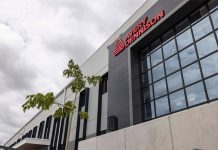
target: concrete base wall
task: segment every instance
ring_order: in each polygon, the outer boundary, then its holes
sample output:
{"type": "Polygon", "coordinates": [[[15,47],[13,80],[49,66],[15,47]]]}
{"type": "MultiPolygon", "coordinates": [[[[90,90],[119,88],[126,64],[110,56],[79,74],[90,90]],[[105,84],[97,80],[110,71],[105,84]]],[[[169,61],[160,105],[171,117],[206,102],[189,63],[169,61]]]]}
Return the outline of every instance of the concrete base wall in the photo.
{"type": "Polygon", "coordinates": [[[164,117],[143,123],[130,127],[103,135],[86,140],[79,143],[79,150],[143,150],[192,150],[196,149],[209,150],[218,150],[218,100],[204,105],[180,112],[164,117]]]}

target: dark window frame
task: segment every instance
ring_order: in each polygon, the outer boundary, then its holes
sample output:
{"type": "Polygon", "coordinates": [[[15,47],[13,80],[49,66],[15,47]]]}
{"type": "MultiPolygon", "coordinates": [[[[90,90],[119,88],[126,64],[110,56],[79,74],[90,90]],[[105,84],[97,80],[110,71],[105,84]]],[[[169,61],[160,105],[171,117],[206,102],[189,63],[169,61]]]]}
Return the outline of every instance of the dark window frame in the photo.
{"type": "MultiPolygon", "coordinates": [[[[157,39],[161,39],[161,46],[159,46],[153,50],[146,53],[140,53],[140,58],[139,63],[141,69],[142,65],[141,62],[148,57],[149,57],[150,63],[151,65],[151,54],[155,52],[159,49],[161,48],[162,54],[164,57],[163,46],[170,42],[171,40],[175,40],[176,42],[177,52],[172,55],[171,56],[166,58],[166,59],[163,57],[163,61],[162,61],[155,65],[143,70],[140,69],[139,73],[140,77],[141,85],[141,96],[143,99],[143,90],[149,87],[151,85],[153,90],[152,91],[154,96],[154,84],[161,80],[165,79],[166,81],[167,90],[167,94],[163,95],[162,96],[146,102],[142,99],[142,112],[146,111],[144,109],[145,104],[149,102],[153,102],[154,104],[155,117],[147,120],[145,118],[145,114],[143,113],[143,117],[145,122],[156,118],[159,118],[156,113],[156,107],[155,100],[167,96],[169,101],[169,106],[170,112],[164,116],[181,111],[187,109],[201,105],[205,103],[209,103],[213,101],[209,99],[206,87],[205,80],[206,80],[217,75],[218,73],[209,76],[205,78],[203,75],[202,68],[200,62],[200,61],[209,56],[214,54],[214,53],[218,52],[218,49],[200,58],[198,52],[196,45],[196,43],[211,34],[213,34],[215,38],[217,46],[218,44],[218,38],[216,33],[218,29],[215,29],[212,21],[211,14],[216,11],[218,11],[218,6],[212,10],[209,10],[209,8],[207,4],[203,4],[199,9],[203,7],[204,6],[206,6],[207,10],[206,14],[205,14],[199,19],[198,19],[192,23],[191,23],[190,19],[190,15],[184,19],[188,19],[189,25],[177,33],[176,32],[175,26],[167,31],[166,33],[173,29],[174,33],[174,35],[169,38],[168,39],[163,41],[162,38],[158,37],[157,39]],[[188,106],[186,88],[191,86],[201,82],[203,83],[204,91],[205,92],[207,101],[193,106],[188,106]],[[194,64],[195,63],[197,63],[200,69],[200,71],[201,79],[192,83],[188,85],[185,85],[184,81],[184,77],[182,72],[182,68],[183,69],[194,64]],[[185,95],[186,107],[183,109],[176,111],[171,111],[170,100],[169,95],[176,92],[181,91],[179,90],[183,90],[185,95]],[[199,22],[206,18],[207,16],[212,26],[212,31],[208,33],[202,37],[195,40],[192,26],[196,25],[199,22]],[[165,64],[164,65],[164,68],[165,76],[159,79],[154,82],[153,80],[153,76],[151,76],[151,83],[149,83],[145,85],[142,84],[142,76],[148,72],[146,71],[151,71],[151,74],[153,74],[152,69],[161,63],[165,64]],[[182,67],[181,62],[180,55],[178,54],[184,50],[193,45],[195,49],[195,54],[197,55],[197,59],[189,64],[182,67]],[[182,81],[183,85],[182,88],[180,88],[174,91],[169,92],[167,80],[167,77],[179,71],[180,71],[182,77],[182,81]],[[193,41],[193,42],[180,50],[179,51],[176,37],[183,33],[187,31],[188,30],[190,30],[193,41]],[[167,75],[166,74],[166,70],[165,61],[175,56],[177,55],[179,62],[179,70],[177,70],[167,75]]],[[[150,45],[146,45],[145,47],[151,50],[150,45]]]]}

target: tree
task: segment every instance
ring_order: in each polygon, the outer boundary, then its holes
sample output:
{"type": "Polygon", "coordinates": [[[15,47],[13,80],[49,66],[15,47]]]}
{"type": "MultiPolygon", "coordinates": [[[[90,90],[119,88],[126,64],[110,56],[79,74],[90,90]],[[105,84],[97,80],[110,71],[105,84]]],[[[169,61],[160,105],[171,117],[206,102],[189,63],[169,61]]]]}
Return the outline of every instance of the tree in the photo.
{"type": "MultiPolygon", "coordinates": [[[[29,109],[34,108],[36,108],[42,110],[49,110],[49,109],[52,105],[56,105],[59,107],[58,108],[53,115],[56,118],[65,117],[69,117],[69,122],[67,136],[67,141],[66,145],[65,150],[68,150],[69,144],[69,139],[70,131],[72,124],[72,120],[76,107],[75,103],[78,93],[79,93],[84,89],[85,89],[87,85],[92,86],[96,86],[101,80],[101,76],[84,76],[79,66],[72,61],[74,60],[70,60],[68,63],[67,70],[66,68],[63,72],[63,76],[67,78],[72,78],[72,81],[69,86],[70,86],[71,90],[75,95],[74,99],[72,101],[68,101],[64,103],[63,104],[55,100],[55,98],[53,92],[50,92],[45,94],[39,93],[28,95],[26,96],[26,100],[27,100],[22,106],[24,112],[29,109]]],[[[87,119],[88,117],[88,113],[83,111],[79,112],[80,119],[87,119]]]]}

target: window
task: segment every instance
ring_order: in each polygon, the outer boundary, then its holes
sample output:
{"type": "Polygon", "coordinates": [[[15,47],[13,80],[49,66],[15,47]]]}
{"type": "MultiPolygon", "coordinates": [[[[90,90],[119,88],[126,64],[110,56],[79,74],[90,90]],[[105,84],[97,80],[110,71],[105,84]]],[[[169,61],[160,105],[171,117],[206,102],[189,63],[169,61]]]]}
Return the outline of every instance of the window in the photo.
{"type": "Polygon", "coordinates": [[[151,71],[150,70],[146,72],[142,75],[142,86],[146,86],[150,84],[152,82],[151,75],[151,71]]]}
{"type": "Polygon", "coordinates": [[[108,90],[108,77],[106,78],[104,78],[103,83],[103,93],[106,93],[108,90]]]}
{"type": "Polygon", "coordinates": [[[151,102],[145,103],[144,107],[145,113],[145,120],[148,120],[154,118],[155,116],[154,102],[153,101],[151,102]]]}
{"type": "Polygon", "coordinates": [[[188,103],[189,106],[191,106],[199,104],[206,101],[206,97],[204,89],[203,84],[201,81],[200,83],[198,83],[186,88],[188,103]]]}
{"type": "Polygon", "coordinates": [[[207,34],[212,31],[212,27],[210,22],[209,17],[207,17],[205,18],[199,22],[195,25],[193,27],[193,31],[195,39],[196,40],[197,40],[202,37],[206,35],[207,34]]]}
{"type": "Polygon", "coordinates": [[[163,48],[164,57],[165,59],[173,55],[177,52],[176,46],[175,39],[172,40],[164,45],[163,48]]]}
{"type": "Polygon", "coordinates": [[[216,73],[218,73],[218,53],[215,53],[207,57],[202,60],[201,59],[201,64],[204,77],[207,77],[216,73]]]}
{"type": "Polygon", "coordinates": [[[157,40],[152,43],[151,42],[150,48],[151,46],[151,50],[153,50],[160,46],[161,44],[161,43],[160,39],[157,39],[157,40]]]}
{"type": "Polygon", "coordinates": [[[151,60],[152,66],[154,66],[160,63],[160,61],[161,63],[163,59],[162,58],[162,54],[161,49],[158,49],[158,50],[151,54],[151,60]]]}
{"type": "Polygon", "coordinates": [[[183,67],[190,64],[191,63],[197,60],[197,56],[196,53],[195,48],[193,45],[185,49],[181,52],[179,54],[182,67],[183,67]]]}
{"type": "Polygon", "coordinates": [[[218,6],[218,1],[216,0],[210,0],[208,3],[209,9],[211,10],[218,6]]]}
{"type": "Polygon", "coordinates": [[[196,63],[192,65],[187,67],[182,70],[184,78],[185,85],[188,85],[201,79],[201,76],[199,67],[198,63],[196,63]]]}
{"type": "Polygon", "coordinates": [[[149,101],[153,100],[153,93],[152,86],[150,86],[146,87],[143,91],[143,99],[144,103],[149,101]]]}
{"type": "Polygon", "coordinates": [[[36,138],[37,128],[39,127],[35,126],[33,129],[32,138],[36,138]]]}
{"type": "Polygon", "coordinates": [[[174,36],[174,30],[172,29],[170,30],[163,35],[162,38],[162,42],[165,42],[174,36]]]}
{"type": "Polygon", "coordinates": [[[184,48],[192,43],[193,43],[193,39],[192,36],[191,31],[189,28],[188,30],[184,32],[178,36],[177,37],[177,42],[179,51],[180,50],[184,48]]]}
{"type": "Polygon", "coordinates": [[[218,10],[217,10],[211,14],[212,19],[213,23],[213,24],[216,30],[218,27],[218,10]]]}
{"type": "Polygon", "coordinates": [[[209,0],[208,6],[204,5],[183,20],[174,27],[173,27],[152,43],[148,44],[141,54],[139,62],[141,66],[141,70],[139,70],[141,80],[141,93],[142,103],[141,107],[144,113],[143,117],[145,121],[179,111],[202,104],[211,100],[218,100],[218,93],[218,43],[217,39],[218,35],[218,0],[209,0]]]}
{"type": "Polygon", "coordinates": [[[181,22],[177,25],[176,25],[175,29],[176,27],[176,33],[178,33],[182,31],[188,27],[189,27],[189,21],[187,17],[186,19],[181,22]]]}
{"type": "Polygon", "coordinates": [[[205,83],[206,81],[206,86],[209,98],[211,100],[218,98],[218,91],[217,93],[218,89],[218,85],[217,87],[218,83],[218,75],[215,76],[206,80],[205,83]]]}
{"type": "Polygon", "coordinates": [[[149,69],[150,67],[150,59],[148,54],[141,62],[142,64],[141,63],[142,68],[141,66],[141,71],[143,72],[149,69]]]}
{"type": "Polygon", "coordinates": [[[186,108],[186,102],[185,97],[184,90],[180,90],[180,91],[170,94],[170,100],[171,108],[172,112],[180,110],[186,108]]]}
{"type": "Polygon", "coordinates": [[[166,83],[165,79],[164,79],[160,81],[158,81],[158,82],[154,84],[154,88],[155,98],[157,98],[167,94],[166,83]]]}
{"type": "Polygon", "coordinates": [[[200,59],[201,58],[206,55],[216,50],[217,50],[217,45],[214,34],[213,33],[203,39],[196,43],[199,55],[200,59]],[[206,44],[209,43],[211,44],[206,44]]]}
{"type": "Polygon", "coordinates": [[[159,79],[162,79],[160,78],[164,77],[164,70],[163,63],[160,64],[152,69],[153,76],[153,80],[156,81],[159,79]]]}
{"type": "Polygon", "coordinates": [[[165,61],[166,73],[167,75],[174,72],[180,68],[179,65],[178,56],[176,55],[174,56],[169,59],[165,61]]]}
{"type": "Polygon", "coordinates": [[[182,82],[181,72],[180,71],[171,75],[167,78],[168,86],[169,91],[171,92],[180,88],[182,88],[183,85],[182,82]]]}
{"type": "Polygon", "coordinates": [[[190,16],[190,22],[193,23],[201,18],[206,14],[207,14],[207,11],[206,6],[202,6],[202,7],[192,14],[190,16]]]}
{"type": "Polygon", "coordinates": [[[44,127],[44,122],[43,120],[40,124],[39,128],[38,137],[38,138],[42,138],[43,131],[44,127]]]}
{"type": "Polygon", "coordinates": [[[44,139],[48,139],[50,134],[50,130],[52,118],[52,116],[48,116],[50,117],[47,117],[46,122],[44,135],[44,139]]]}
{"type": "Polygon", "coordinates": [[[169,113],[169,108],[168,99],[165,95],[165,97],[158,99],[155,101],[156,105],[156,110],[157,116],[162,116],[169,113]]]}

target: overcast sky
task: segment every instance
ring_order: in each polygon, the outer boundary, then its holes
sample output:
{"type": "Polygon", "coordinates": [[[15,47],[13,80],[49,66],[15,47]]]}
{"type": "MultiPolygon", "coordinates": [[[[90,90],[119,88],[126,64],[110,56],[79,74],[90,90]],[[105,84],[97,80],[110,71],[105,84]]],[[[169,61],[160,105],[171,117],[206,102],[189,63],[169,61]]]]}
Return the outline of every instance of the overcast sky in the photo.
{"type": "Polygon", "coordinates": [[[24,114],[21,108],[22,103],[24,103],[26,95],[37,92],[46,92],[53,91],[56,93],[62,89],[69,81],[62,77],[62,72],[71,57],[76,63],[81,64],[103,44],[106,39],[110,36],[143,4],[145,0],[69,0],[0,0],[0,144],[4,143],[38,111],[34,110],[28,111],[24,114]]]}

